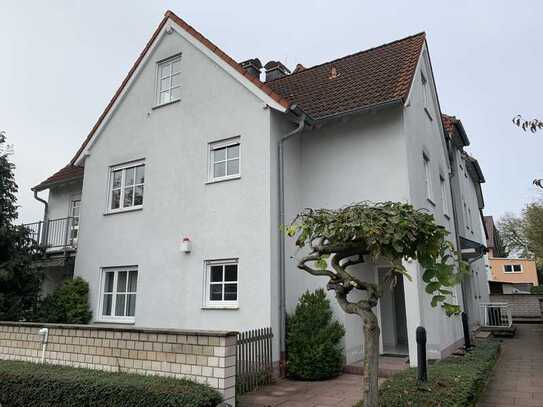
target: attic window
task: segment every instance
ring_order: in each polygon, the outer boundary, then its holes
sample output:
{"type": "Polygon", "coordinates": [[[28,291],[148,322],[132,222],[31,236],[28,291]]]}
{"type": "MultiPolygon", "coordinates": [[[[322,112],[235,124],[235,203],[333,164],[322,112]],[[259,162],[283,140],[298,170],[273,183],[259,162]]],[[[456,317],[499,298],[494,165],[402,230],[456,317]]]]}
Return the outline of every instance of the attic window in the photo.
{"type": "Polygon", "coordinates": [[[430,92],[427,79],[422,71],[421,72],[421,76],[422,90],[424,105],[424,109],[427,115],[430,120],[433,120],[431,113],[431,103],[430,92]]]}
{"type": "Polygon", "coordinates": [[[180,76],[181,54],[158,63],[157,90],[157,105],[161,105],[176,101],[180,99],[180,90],[181,86],[180,81],[180,76]]]}

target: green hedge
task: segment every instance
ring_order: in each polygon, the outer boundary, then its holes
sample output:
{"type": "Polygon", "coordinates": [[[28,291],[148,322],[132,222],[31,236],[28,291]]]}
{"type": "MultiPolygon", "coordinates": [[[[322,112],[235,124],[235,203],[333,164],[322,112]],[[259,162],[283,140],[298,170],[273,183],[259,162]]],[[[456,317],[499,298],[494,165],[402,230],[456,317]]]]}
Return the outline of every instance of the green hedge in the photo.
{"type": "Polygon", "coordinates": [[[537,285],[539,286],[534,286],[530,287],[530,293],[533,294],[539,295],[543,295],[543,285],[537,285]]]}
{"type": "MultiPolygon", "coordinates": [[[[430,366],[428,370],[428,383],[417,388],[416,377],[416,369],[412,368],[397,374],[383,383],[380,389],[379,406],[394,407],[414,406],[427,407],[455,407],[474,406],[478,399],[491,371],[495,364],[499,348],[499,342],[492,340],[477,342],[475,348],[464,356],[451,356],[430,366]]],[[[361,402],[356,406],[362,406],[361,402]]]]}
{"type": "Polygon", "coordinates": [[[206,385],[196,383],[188,380],[105,372],[95,370],[12,361],[0,361],[0,403],[3,407],[20,406],[87,406],[91,405],[104,406],[171,406],[214,407],[223,400],[220,394],[206,385]]]}

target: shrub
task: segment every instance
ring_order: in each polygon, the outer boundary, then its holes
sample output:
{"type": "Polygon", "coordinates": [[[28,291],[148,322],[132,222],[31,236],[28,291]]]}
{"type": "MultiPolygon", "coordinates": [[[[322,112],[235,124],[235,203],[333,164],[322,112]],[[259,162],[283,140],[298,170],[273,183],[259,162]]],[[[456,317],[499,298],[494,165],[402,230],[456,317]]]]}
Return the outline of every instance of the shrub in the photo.
{"type": "Polygon", "coordinates": [[[339,375],[342,370],[344,357],[340,342],[345,332],[343,327],[338,321],[334,321],[329,301],[326,297],[324,290],[320,289],[313,293],[307,292],[301,296],[294,312],[287,320],[287,370],[289,377],[301,380],[322,380],[339,375]]]}
{"type": "Polygon", "coordinates": [[[188,380],[105,372],[102,371],[50,365],[39,365],[25,362],[7,361],[0,361],[0,404],[7,407],[30,406],[57,406],[61,407],[78,406],[172,406],[195,407],[215,407],[222,399],[220,394],[206,385],[196,383],[188,380]]]}
{"type": "MultiPolygon", "coordinates": [[[[389,407],[419,406],[424,407],[459,407],[475,405],[486,383],[489,374],[495,364],[499,348],[499,342],[493,340],[477,342],[475,348],[464,356],[451,356],[430,366],[428,370],[428,383],[418,386],[416,379],[416,369],[412,368],[397,374],[382,384],[379,394],[379,405],[389,407]]],[[[362,407],[362,401],[356,405],[362,407]]]]}
{"type": "Polygon", "coordinates": [[[62,323],[71,324],[87,324],[90,320],[92,316],[88,303],[88,296],[89,290],[87,282],[78,276],[77,278],[65,281],[63,286],[57,289],[51,294],[41,301],[35,314],[34,320],[38,322],[62,323]]]}
{"type": "Polygon", "coordinates": [[[543,286],[541,285],[537,286],[534,286],[530,287],[530,294],[543,295],[543,286]]]}

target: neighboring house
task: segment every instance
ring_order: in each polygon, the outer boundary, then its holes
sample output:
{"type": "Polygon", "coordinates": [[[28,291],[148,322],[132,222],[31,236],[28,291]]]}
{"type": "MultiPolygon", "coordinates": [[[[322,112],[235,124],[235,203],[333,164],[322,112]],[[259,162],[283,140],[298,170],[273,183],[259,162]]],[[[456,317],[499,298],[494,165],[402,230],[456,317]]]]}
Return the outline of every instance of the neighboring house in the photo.
{"type": "MultiPolygon", "coordinates": [[[[63,245],[49,244],[49,259],[57,259],[54,266],[89,281],[93,323],[122,323],[145,327],[243,330],[271,325],[274,332],[274,361],[285,351],[285,311],[291,312],[303,291],[324,286],[326,281],[297,270],[295,244],[285,238],[279,225],[287,223],[304,207],[337,208],[357,201],[403,201],[434,214],[437,223],[446,228],[455,247],[458,240],[466,257],[475,259],[480,253],[479,183],[483,180],[472,161],[462,156],[462,142],[444,130],[425,37],[423,33],[322,64],[292,72],[275,60],[265,65],[266,81],[260,81],[261,62],[255,58],[239,64],[174,14],[168,12],[100,118],[68,165],[33,189],[37,193],[49,189],[45,218],[64,226],[63,245]],[[451,194],[451,188],[464,199],[472,217],[456,214],[461,207],[451,194]],[[451,165],[450,155],[469,172],[468,179],[451,165]],[[457,240],[455,222],[462,228],[457,240]],[[459,177],[465,185],[455,186],[459,177]],[[75,270],[68,260],[75,258],[75,270]]],[[[432,308],[421,278],[421,266],[413,260],[404,263],[414,279],[401,279],[394,290],[387,290],[377,309],[382,328],[381,351],[408,353],[412,364],[416,363],[415,327],[422,325],[428,327],[428,353],[431,358],[444,357],[463,342],[460,318],[448,318],[440,308],[432,308]]],[[[363,358],[361,319],[346,314],[332,301],[337,319],[346,326],[345,349],[348,364],[363,358]]],[[[454,299],[470,313],[484,297],[487,285],[472,275],[468,288],[455,288],[454,299]]],[[[386,264],[362,264],[357,272],[368,279],[383,280],[386,264]]],[[[43,235],[44,225],[39,223],[37,235],[43,235]]],[[[46,235],[41,242],[55,240],[46,235]]]]}
{"type": "Polygon", "coordinates": [[[451,182],[454,207],[450,211],[455,220],[458,242],[464,260],[469,264],[471,274],[462,282],[462,289],[464,301],[463,305],[468,314],[472,326],[478,326],[480,317],[479,304],[489,302],[489,291],[487,271],[486,246],[487,235],[485,229],[482,211],[484,207],[484,201],[481,186],[485,181],[482,171],[477,160],[469,155],[464,149],[471,144],[461,121],[455,117],[443,114],[442,119],[447,138],[449,149],[449,158],[451,162],[451,182]]]}
{"type": "Polygon", "coordinates": [[[522,258],[498,257],[496,248],[499,246],[499,233],[496,228],[492,216],[485,216],[485,224],[488,236],[487,245],[489,249],[489,279],[493,293],[513,294],[514,293],[530,293],[530,287],[539,285],[536,263],[531,259],[522,258]]]}

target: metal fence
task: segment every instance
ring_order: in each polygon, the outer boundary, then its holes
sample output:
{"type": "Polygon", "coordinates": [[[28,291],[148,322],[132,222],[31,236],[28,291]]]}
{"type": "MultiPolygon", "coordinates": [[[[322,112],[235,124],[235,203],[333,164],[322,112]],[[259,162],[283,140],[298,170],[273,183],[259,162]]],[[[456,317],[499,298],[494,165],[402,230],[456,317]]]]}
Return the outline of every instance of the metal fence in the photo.
{"type": "Polygon", "coordinates": [[[23,225],[25,227],[30,230],[31,236],[40,246],[49,249],[53,249],[76,248],[78,233],[78,218],[67,217],[65,218],[52,219],[45,222],[42,221],[23,225]]]}
{"type": "Polygon", "coordinates": [[[260,386],[271,383],[273,378],[272,353],[272,341],[273,335],[271,327],[267,327],[238,333],[237,341],[236,390],[237,394],[242,394],[254,390],[260,386]]]}
{"type": "Polygon", "coordinates": [[[480,303],[481,323],[482,327],[489,328],[510,328],[512,325],[512,316],[510,307],[508,303],[480,303]]]}

